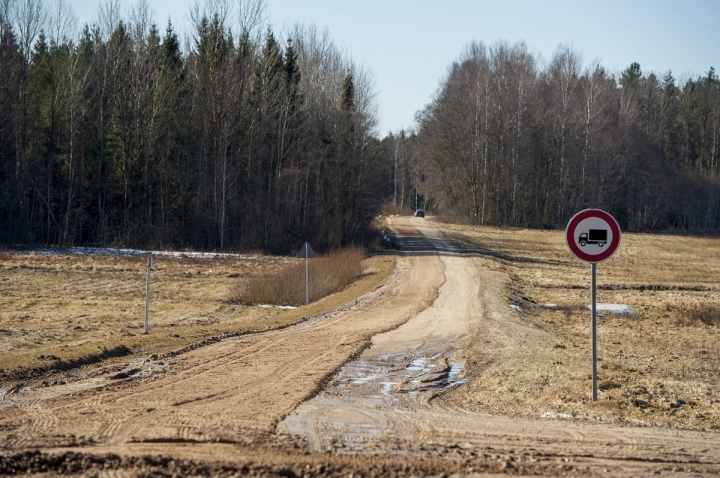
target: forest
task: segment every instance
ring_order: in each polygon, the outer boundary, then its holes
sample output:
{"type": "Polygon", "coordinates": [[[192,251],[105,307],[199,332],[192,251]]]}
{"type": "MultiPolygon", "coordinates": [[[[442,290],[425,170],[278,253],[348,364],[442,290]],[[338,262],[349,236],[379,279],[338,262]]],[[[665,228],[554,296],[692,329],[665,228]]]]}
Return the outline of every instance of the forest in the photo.
{"type": "Polygon", "coordinates": [[[461,221],[476,224],[538,228],[564,228],[572,214],[587,208],[602,208],[615,216],[623,229],[635,231],[660,230],[716,232],[720,229],[720,80],[712,67],[702,76],[679,83],[669,70],[660,77],[654,73],[644,74],[637,62],[613,76],[596,60],[584,66],[582,55],[567,45],[560,45],[546,64],[528,51],[526,44],[499,42],[490,46],[476,42],[469,45],[449,70],[433,100],[417,116],[417,132],[404,141],[404,154],[400,155],[405,174],[412,178],[418,191],[434,199],[434,208],[461,221]]]}
{"type": "Polygon", "coordinates": [[[286,252],[301,246],[306,239],[321,249],[364,240],[369,233],[368,227],[389,187],[381,143],[376,137],[377,112],[371,76],[341,53],[327,33],[312,26],[295,26],[280,40],[266,22],[262,0],[242,2],[207,1],[191,9],[192,33],[184,46],[169,22],[162,33],[153,22],[148,2],[141,0],[125,13],[117,0],[101,3],[98,22],[74,31],[73,14],[65,0],[0,0],[0,241],[9,244],[110,245],[149,248],[159,247],[286,252]]]}
{"type": "Polygon", "coordinates": [[[636,62],[615,75],[565,44],[546,62],[521,43],[470,44],[451,66],[428,105],[417,113],[415,129],[378,136],[378,112],[372,75],[341,52],[325,29],[299,24],[276,33],[265,17],[263,0],[204,0],[190,10],[190,29],[183,41],[169,21],[160,31],[147,0],[140,0],[129,8],[117,0],[103,0],[96,22],[78,27],[67,0],[0,0],[0,244],[108,245],[129,247],[292,252],[308,240],[319,250],[372,240],[371,224],[385,202],[407,211],[422,206],[451,220],[474,224],[538,228],[563,228],[573,213],[588,207],[603,208],[615,216],[623,229],[720,232],[720,80],[712,67],[698,78],[678,80],[670,73],[645,73],[636,62]]]}

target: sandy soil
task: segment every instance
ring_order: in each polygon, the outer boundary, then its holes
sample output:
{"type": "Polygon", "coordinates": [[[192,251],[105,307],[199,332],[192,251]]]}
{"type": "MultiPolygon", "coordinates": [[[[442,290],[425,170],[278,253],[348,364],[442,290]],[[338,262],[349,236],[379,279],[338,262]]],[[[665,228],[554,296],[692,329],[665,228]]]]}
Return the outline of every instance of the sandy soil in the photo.
{"type": "MultiPolygon", "coordinates": [[[[4,395],[0,404],[0,475],[15,472],[133,475],[171,475],[382,476],[522,474],[633,476],[720,473],[720,436],[716,432],[611,425],[584,421],[503,416],[476,409],[478,388],[482,389],[482,371],[478,369],[483,348],[505,347],[523,353],[512,345],[514,336],[529,340],[542,336],[538,329],[509,310],[505,296],[506,274],[488,259],[453,248],[444,238],[443,231],[419,218],[396,218],[391,225],[399,236],[403,250],[395,275],[385,286],[342,307],[287,328],[231,338],[170,358],[150,357],[133,365],[140,373],[107,375],[4,395]]],[[[533,357],[528,354],[526,368],[532,374],[533,357]]]]}

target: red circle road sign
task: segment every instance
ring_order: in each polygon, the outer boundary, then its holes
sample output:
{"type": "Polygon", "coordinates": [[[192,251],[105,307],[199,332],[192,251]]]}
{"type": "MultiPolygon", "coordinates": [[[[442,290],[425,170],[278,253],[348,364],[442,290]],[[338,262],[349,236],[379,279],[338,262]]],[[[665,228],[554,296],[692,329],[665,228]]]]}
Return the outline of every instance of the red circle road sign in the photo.
{"type": "Polygon", "coordinates": [[[620,243],[621,235],[618,223],[611,215],[604,211],[596,209],[586,209],[573,216],[568,223],[565,236],[568,247],[575,256],[584,261],[592,263],[603,262],[612,256],[616,251],[620,243]]]}

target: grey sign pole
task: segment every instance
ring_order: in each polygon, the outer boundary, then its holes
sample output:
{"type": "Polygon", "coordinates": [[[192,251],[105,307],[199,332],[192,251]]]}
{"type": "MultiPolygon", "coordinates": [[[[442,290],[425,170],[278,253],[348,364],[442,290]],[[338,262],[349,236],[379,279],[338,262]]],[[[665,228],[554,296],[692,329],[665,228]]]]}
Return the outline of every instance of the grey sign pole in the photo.
{"type": "Polygon", "coordinates": [[[305,260],[305,279],[306,284],[305,303],[307,306],[309,303],[309,275],[308,258],[306,255],[305,260]]]}
{"type": "Polygon", "coordinates": [[[594,403],[597,399],[597,342],[596,319],[596,263],[591,263],[591,313],[592,317],[591,328],[592,356],[592,400],[594,403]]]}
{"type": "Polygon", "coordinates": [[[148,256],[147,261],[146,291],[145,313],[144,328],[144,333],[147,334],[148,332],[148,323],[149,309],[150,287],[150,283],[152,260],[152,256],[148,256]]]}
{"type": "Polygon", "coordinates": [[[316,256],[310,244],[306,241],[303,246],[297,257],[305,259],[305,279],[306,284],[305,297],[305,304],[308,305],[309,303],[309,273],[308,258],[315,258],[316,256]]]}

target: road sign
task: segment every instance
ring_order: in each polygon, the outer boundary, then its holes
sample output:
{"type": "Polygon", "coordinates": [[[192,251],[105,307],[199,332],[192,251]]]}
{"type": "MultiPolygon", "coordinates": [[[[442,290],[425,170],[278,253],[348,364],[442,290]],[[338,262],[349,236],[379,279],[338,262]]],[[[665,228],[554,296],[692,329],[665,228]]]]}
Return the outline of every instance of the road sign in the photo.
{"type": "Polygon", "coordinates": [[[297,256],[299,258],[314,258],[316,257],[315,253],[309,243],[309,242],[306,241],[297,256]]]}
{"type": "Polygon", "coordinates": [[[621,235],[618,223],[610,214],[598,209],[588,209],[580,212],[571,218],[567,226],[565,238],[569,249],[575,256],[584,261],[591,263],[591,345],[592,367],[592,401],[597,401],[597,341],[596,318],[596,264],[606,260],[612,256],[619,246],[621,235]]]}
{"type": "Polygon", "coordinates": [[[566,242],[571,252],[581,260],[592,263],[597,263],[605,261],[615,253],[620,243],[621,234],[618,222],[609,214],[599,209],[587,209],[578,213],[570,219],[566,229],[566,242]]]}

